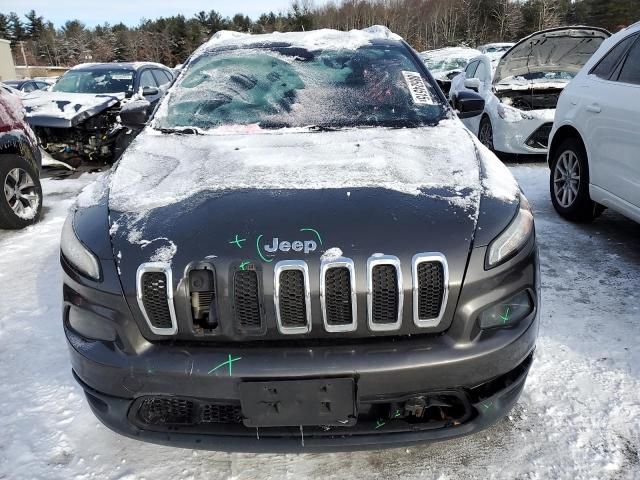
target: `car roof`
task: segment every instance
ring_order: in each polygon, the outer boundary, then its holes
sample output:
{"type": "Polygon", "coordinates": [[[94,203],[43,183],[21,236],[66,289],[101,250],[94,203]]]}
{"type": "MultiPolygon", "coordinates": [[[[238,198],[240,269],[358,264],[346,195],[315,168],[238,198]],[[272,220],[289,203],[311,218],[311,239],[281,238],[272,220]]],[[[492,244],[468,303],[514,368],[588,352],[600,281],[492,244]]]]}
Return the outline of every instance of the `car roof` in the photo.
{"type": "Polygon", "coordinates": [[[167,67],[159,63],[151,62],[108,62],[106,63],[87,63],[79,64],[71,68],[70,70],[79,70],[86,71],[110,69],[111,70],[136,71],[146,67],[161,68],[167,70],[171,70],[167,67]]]}
{"type": "Polygon", "coordinates": [[[362,46],[369,45],[396,46],[404,43],[402,37],[390,31],[387,27],[376,25],[360,30],[341,31],[332,29],[322,29],[303,32],[276,32],[268,34],[251,34],[232,31],[220,31],[215,34],[195,51],[192,57],[197,57],[208,52],[223,50],[250,48],[286,47],[302,48],[311,51],[326,49],[356,49],[362,46]]]}

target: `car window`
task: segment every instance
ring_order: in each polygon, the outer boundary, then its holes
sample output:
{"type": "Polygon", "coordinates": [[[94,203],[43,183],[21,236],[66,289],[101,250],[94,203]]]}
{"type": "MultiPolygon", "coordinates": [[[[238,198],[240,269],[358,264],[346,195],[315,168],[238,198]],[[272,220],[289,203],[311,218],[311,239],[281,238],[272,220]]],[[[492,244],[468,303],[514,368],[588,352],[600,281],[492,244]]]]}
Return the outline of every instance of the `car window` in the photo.
{"type": "Polygon", "coordinates": [[[61,77],[51,89],[56,92],[79,93],[103,94],[116,93],[127,93],[133,91],[133,72],[129,70],[115,69],[106,68],[102,69],[95,68],[90,70],[70,70],[61,77]]]}
{"type": "Polygon", "coordinates": [[[270,129],[315,125],[338,128],[368,126],[411,127],[429,125],[438,122],[448,109],[429,80],[422,74],[423,68],[404,46],[365,46],[354,49],[328,50],[313,50],[276,45],[260,46],[215,51],[197,58],[184,69],[179,80],[161,106],[154,125],[159,128],[196,127],[202,129],[213,129],[224,126],[249,126],[270,129]]]}
{"type": "Polygon", "coordinates": [[[485,65],[483,62],[479,62],[476,71],[474,75],[474,78],[476,78],[483,82],[487,82],[487,74],[485,65]]]}
{"type": "Polygon", "coordinates": [[[43,82],[36,82],[37,88],[39,89],[43,89],[48,87],[49,85],[47,83],[43,82]]]}
{"type": "Polygon", "coordinates": [[[610,77],[619,61],[625,53],[630,45],[638,38],[638,34],[632,35],[622,40],[609,51],[592,70],[590,73],[595,75],[603,79],[608,80],[610,77]]]}
{"type": "Polygon", "coordinates": [[[36,90],[35,84],[32,82],[28,82],[23,86],[22,91],[26,93],[32,92],[35,90],[36,90]]]}
{"type": "Polygon", "coordinates": [[[640,85],[640,40],[636,40],[635,44],[631,48],[628,53],[621,70],[618,80],[620,82],[635,84],[640,85]]]}
{"type": "Polygon", "coordinates": [[[171,79],[168,74],[164,71],[160,69],[154,69],[153,72],[157,82],[159,86],[162,86],[167,84],[170,83],[171,79]]]}
{"type": "Polygon", "coordinates": [[[143,71],[141,75],[140,80],[139,86],[143,88],[146,87],[156,87],[158,86],[154,77],[151,70],[149,69],[143,71]]]}
{"type": "Polygon", "coordinates": [[[465,70],[465,78],[474,78],[474,76],[480,62],[479,61],[475,61],[468,65],[465,70]]]}

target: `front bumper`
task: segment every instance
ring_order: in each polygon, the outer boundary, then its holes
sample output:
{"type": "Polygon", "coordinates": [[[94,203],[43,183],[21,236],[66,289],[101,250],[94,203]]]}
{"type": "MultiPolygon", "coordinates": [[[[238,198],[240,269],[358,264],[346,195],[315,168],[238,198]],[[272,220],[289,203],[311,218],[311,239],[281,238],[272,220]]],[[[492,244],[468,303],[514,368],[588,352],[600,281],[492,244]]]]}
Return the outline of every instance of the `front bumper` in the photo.
{"type": "Polygon", "coordinates": [[[494,337],[464,349],[452,348],[445,337],[347,346],[294,348],[239,348],[183,347],[179,345],[154,345],[141,355],[132,358],[113,350],[109,352],[102,342],[88,342],[67,329],[74,374],[85,391],[92,409],[105,425],[123,435],[156,443],[224,451],[266,451],[273,452],[351,450],[396,446],[419,442],[440,440],[474,433],[495,423],[512,408],[522,391],[532,358],[538,328],[536,311],[518,326],[494,333],[494,337]],[[136,399],[157,395],[177,396],[198,399],[210,399],[229,404],[239,404],[239,384],[248,380],[301,380],[326,377],[353,378],[356,384],[356,402],[365,414],[352,427],[316,428],[249,428],[242,425],[219,425],[197,431],[187,428],[172,427],[164,430],[134,422],[136,399]],[[436,394],[443,391],[454,391],[466,398],[468,413],[462,422],[450,421],[433,427],[372,414],[371,405],[383,405],[382,410],[415,395],[436,394]],[[210,371],[229,356],[242,359],[233,364],[233,370],[225,368],[210,371]]]}
{"type": "Polygon", "coordinates": [[[548,126],[545,135],[548,142],[551,129],[554,119],[555,110],[535,110],[525,112],[535,117],[531,119],[524,119],[517,121],[508,121],[503,119],[496,115],[492,120],[494,149],[499,152],[510,154],[535,155],[546,155],[548,148],[548,143],[546,147],[542,146],[537,142],[530,140],[535,140],[536,132],[542,127],[548,126]]]}

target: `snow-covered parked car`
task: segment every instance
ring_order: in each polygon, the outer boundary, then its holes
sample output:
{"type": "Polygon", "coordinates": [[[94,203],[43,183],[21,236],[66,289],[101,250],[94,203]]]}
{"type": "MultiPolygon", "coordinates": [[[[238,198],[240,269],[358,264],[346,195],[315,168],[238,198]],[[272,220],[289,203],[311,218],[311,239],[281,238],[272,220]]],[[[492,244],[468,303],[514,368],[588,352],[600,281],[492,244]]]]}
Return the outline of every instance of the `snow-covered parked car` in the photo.
{"type": "MultiPolygon", "coordinates": [[[[474,433],[500,420],[518,400],[531,364],[538,330],[540,276],[533,218],[527,201],[507,168],[462,125],[416,52],[384,26],[346,32],[326,30],[258,35],[220,32],[192,55],[149,123],[108,174],[81,194],[62,231],[61,250],[64,304],[63,319],[73,370],[95,414],[114,431],[142,440],[194,448],[240,451],[308,451],[368,448],[434,440],[474,433]]],[[[468,93],[461,97],[459,116],[480,115],[484,104],[478,94],[468,93]]],[[[137,125],[142,117],[134,104],[121,112],[123,123],[137,125]]]]}
{"type": "Polygon", "coordinates": [[[28,121],[36,133],[44,149],[55,159],[74,164],[84,159],[106,162],[113,162],[137,133],[126,129],[117,120],[121,105],[136,94],[140,94],[149,104],[149,111],[153,108],[174,77],[172,70],[160,64],[147,62],[132,63],[101,63],[81,64],[69,70],[47,91],[33,92],[24,98],[28,121]]]}
{"type": "Polygon", "coordinates": [[[464,70],[470,59],[471,59],[481,54],[478,50],[466,47],[449,47],[439,49],[421,52],[420,56],[444,93],[448,95],[451,85],[451,80],[457,75],[464,70]]]}
{"type": "Polygon", "coordinates": [[[558,103],[552,133],[549,153],[550,177],[550,191],[554,208],[565,218],[575,221],[590,221],[607,206],[640,223],[640,22],[615,34],[605,42],[563,92],[558,103]]]}
{"type": "Polygon", "coordinates": [[[0,180],[2,187],[0,194],[0,228],[7,229],[19,229],[35,223],[40,217],[42,209],[42,191],[39,179],[41,163],[41,156],[36,137],[25,120],[24,109],[19,97],[0,87],[0,180]]]}
{"type": "Polygon", "coordinates": [[[463,72],[453,80],[450,96],[455,106],[456,96],[463,91],[478,91],[485,100],[485,111],[482,116],[465,119],[465,123],[488,148],[497,152],[512,154],[546,154],[557,102],[562,91],[610,34],[604,29],[592,27],[564,27],[537,32],[523,39],[510,49],[498,62],[494,69],[491,58],[485,55],[472,59],[463,72]]]}

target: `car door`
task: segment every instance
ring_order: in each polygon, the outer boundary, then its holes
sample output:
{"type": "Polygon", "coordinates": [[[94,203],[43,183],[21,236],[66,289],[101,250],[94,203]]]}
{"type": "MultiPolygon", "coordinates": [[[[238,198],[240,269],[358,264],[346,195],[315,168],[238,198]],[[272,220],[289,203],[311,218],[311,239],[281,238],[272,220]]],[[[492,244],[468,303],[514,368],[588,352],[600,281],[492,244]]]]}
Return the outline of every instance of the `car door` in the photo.
{"type": "MultiPolygon", "coordinates": [[[[478,60],[478,64],[471,78],[477,79],[479,81],[479,85],[477,91],[486,101],[491,93],[491,67],[488,58],[485,57],[478,60]]],[[[482,116],[478,114],[478,116],[467,118],[465,123],[470,130],[476,134],[479,130],[479,126],[482,116]]]]}
{"type": "Polygon", "coordinates": [[[634,34],[624,39],[611,49],[588,75],[585,87],[581,93],[583,98],[582,113],[582,128],[590,155],[590,183],[635,206],[640,208],[640,39],[640,35],[634,34]]]}

